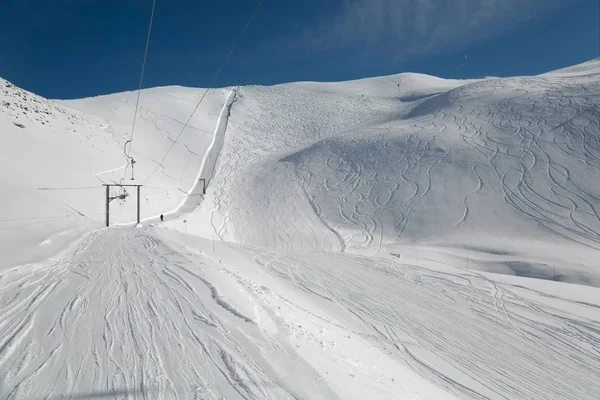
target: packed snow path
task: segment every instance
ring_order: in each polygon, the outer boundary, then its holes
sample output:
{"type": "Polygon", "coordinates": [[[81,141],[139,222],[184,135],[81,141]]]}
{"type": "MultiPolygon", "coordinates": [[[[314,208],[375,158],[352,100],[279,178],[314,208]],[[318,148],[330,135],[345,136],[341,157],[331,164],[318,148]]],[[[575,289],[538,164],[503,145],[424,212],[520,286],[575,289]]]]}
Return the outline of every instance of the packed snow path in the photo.
{"type": "Polygon", "coordinates": [[[255,324],[220,298],[215,288],[199,274],[198,265],[193,269],[185,257],[168,251],[151,238],[133,230],[115,229],[97,234],[79,246],[71,258],[42,268],[33,266],[4,272],[1,279],[2,306],[0,358],[1,365],[0,398],[44,398],[49,395],[79,398],[96,397],[133,398],[196,398],[200,399],[233,398],[295,398],[284,383],[277,381],[273,372],[260,367],[252,356],[239,348],[252,346],[253,337],[245,337],[229,330],[226,326],[246,326],[244,332],[257,332],[255,324]]]}
{"type": "MultiPolygon", "coordinates": [[[[213,283],[214,268],[206,264],[209,258],[174,251],[140,230],[116,228],[98,231],[76,247],[65,259],[49,265],[31,265],[3,271],[0,277],[0,399],[70,398],[219,399],[333,399],[340,398],[280,335],[271,336],[263,332],[267,315],[261,317],[254,307],[244,307],[246,296],[233,293],[228,300],[213,283]]],[[[398,379],[387,395],[373,391],[378,398],[391,398],[392,393],[416,394],[424,390],[416,391],[398,379]]],[[[449,398],[433,385],[413,374],[412,382],[422,382],[430,396],[449,398]]],[[[226,292],[233,287],[229,281],[224,287],[226,292]]]]}
{"type": "Polygon", "coordinates": [[[597,399],[600,394],[600,298],[598,289],[540,281],[471,273],[444,266],[427,268],[343,254],[291,254],[248,248],[238,248],[219,243],[213,249],[209,242],[158,229],[115,228],[97,231],[51,264],[22,266],[0,273],[0,399],[74,398],[321,399],[351,398],[428,399],[464,398],[469,399],[597,399]]]}

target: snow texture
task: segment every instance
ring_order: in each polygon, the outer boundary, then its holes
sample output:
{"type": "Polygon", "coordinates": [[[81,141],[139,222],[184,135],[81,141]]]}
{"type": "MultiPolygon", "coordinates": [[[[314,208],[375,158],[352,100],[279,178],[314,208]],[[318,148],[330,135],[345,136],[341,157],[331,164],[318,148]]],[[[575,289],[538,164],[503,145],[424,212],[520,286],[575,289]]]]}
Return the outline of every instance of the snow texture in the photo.
{"type": "Polygon", "coordinates": [[[131,154],[136,159],[134,178],[123,152],[130,138],[136,92],[70,101],[46,100],[0,79],[0,127],[2,134],[0,181],[3,188],[0,241],[0,399],[66,398],[339,399],[595,399],[600,397],[600,270],[597,256],[600,245],[600,190],[593,184],[600,168],[600,64],[600,59],[538,76],[458,81],[411,73],[339,83],[304,82],[266,87],[211,89],[187,128],[180,131],[205,89],[170,87],[143,90],[131,154]],[[124,202],[111,202],[112,228],[104,228],[104,190],[102,183],[142,183],[142,227],[128,227],[135,219],[135,192],[124,202]]]}

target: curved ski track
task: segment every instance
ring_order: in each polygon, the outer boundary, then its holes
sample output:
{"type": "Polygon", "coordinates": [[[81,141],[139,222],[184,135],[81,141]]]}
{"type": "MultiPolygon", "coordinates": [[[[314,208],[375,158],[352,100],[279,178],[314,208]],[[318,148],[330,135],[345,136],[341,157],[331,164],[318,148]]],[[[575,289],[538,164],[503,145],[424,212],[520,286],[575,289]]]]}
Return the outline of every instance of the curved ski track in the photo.
{"type": "MultiPolygon", "coordinates": [[[[484,191],[492,192],[519,218],[524,217],[545,231],[596,249],[600,248],[600,188],[586,182],[600,172],[600,85],[593,76],[575,80],[546,77],[532,77],[488,80],[464,86],[424,101],[404,117],[351,129],[346,135],[342,123],[337,135],[313,136],[312,145],[294,153],[293,162],[297,178],[326,227],[332,227],[344,237],[348,248],[373,248],[374,254],[383,246],[422,240],[470,222],[470,229],[481,229],[475,223],[480,214],[471,210],[472,201],[484,191]],[[447,167],[461,169],[461,181],[457,180],[452,195],[441,192],[438,184],[448,180],[447,167]],[[439,201],[446,202],[447,212],[434,221],[427,220],[428,209],[439,205],[439,201]]],[[[252,125],[251,132],[264,131],[259,123],[252,125]]],[[[292,245],[274,243],[275,247],[288,250],[292,245]]]]}
{"type": "MultiPolygon", "coordinates": [[[[89,397],[163,399],[169,398],[194,399],[294,399],[298,398],[269,363],[261,362],[260,348],[273,348],[274,342],[263,337],[255,323],[226,300],[202,272],[209,267],[200,261],[172,251],[141,231],[129,228],[98,231],[78,247],[67,260],[48,265],[30,265],[0,272],[0,388],[0,399],[83,398],[89,397]]],[[[277,346],[279,353],[293,360],[293,355],[285,355],[285,349],[277,346]]]]}
{"type": "Polygon", "coordinates": [[[256,264],[289,285],[290,290],[301,291],[318,303],[327,304],[363,327],[354,333],[368,340],[375,346],[461,398],[478,399],[574,399],[597,399],[600,391],[600,306],[556,297],[523,286],[497,283],[477,273],[432,270],[413,265],[402,265],[385,260],[341,254],[284,254],[265,251],[254,259],[256,264]]]}

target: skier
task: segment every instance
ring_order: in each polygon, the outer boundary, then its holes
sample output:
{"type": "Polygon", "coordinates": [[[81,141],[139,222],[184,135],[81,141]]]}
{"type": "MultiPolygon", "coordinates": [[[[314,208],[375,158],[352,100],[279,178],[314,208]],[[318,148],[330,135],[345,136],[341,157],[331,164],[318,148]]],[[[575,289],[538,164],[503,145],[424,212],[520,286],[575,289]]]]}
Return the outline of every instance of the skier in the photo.
{"type": "Polygon", "coordinates": [[[160,216],[161,223],[162,222],[164,221],[164,217],[162,213],[160,216]]]}

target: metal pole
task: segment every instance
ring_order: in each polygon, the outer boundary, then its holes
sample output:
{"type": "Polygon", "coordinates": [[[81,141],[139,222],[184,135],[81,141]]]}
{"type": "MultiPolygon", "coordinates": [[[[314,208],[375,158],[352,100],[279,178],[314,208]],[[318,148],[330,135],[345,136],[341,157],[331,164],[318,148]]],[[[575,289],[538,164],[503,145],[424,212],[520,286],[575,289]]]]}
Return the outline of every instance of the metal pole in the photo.
{"type": "Polygon", "coordinates": [[[109,227],[109,206],[110,202],[109,198],[110,190],[110,186],[108,185],[106,185],[106,227],[109,227]]]}
{"type": "Polygon", "coordinates": [[[137,224],[140,224],[140,187],[138,184],[137,189],[137,224]]]}

